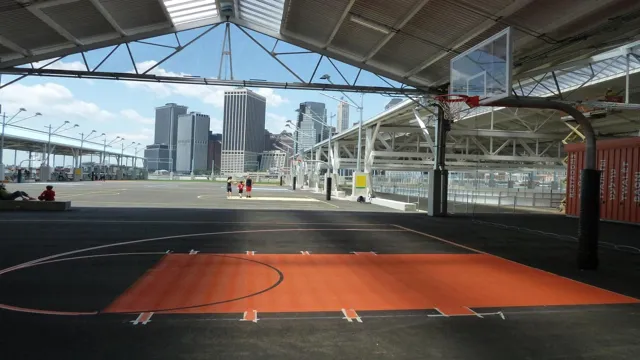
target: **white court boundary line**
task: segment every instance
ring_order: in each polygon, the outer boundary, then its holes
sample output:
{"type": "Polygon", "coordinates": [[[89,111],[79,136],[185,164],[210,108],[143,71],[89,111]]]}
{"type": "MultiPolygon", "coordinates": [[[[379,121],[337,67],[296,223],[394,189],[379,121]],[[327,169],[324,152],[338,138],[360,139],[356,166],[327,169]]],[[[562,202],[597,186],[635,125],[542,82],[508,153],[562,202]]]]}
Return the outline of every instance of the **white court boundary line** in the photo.
{"type": "Polygon", "coordinates": [[[385,225],[392,226],[391,224],[352,223],[337,223],[315,222],[270,222],[264,221],[260,222],[235,222],[213,221],[200,221],[160,220],[113,220],[91,219],[0,219],[0,223],[7,222],[13,223],[16,222],[33,222],[42,223],[44,222],[59,223],[130,223],[134,224],[139,223],[155,223],[178,224],[244,224],[248,225],[252,224],[261,225],[332,225],[337,226],[341,225],[356,226],[381,226],[385,225]]]}

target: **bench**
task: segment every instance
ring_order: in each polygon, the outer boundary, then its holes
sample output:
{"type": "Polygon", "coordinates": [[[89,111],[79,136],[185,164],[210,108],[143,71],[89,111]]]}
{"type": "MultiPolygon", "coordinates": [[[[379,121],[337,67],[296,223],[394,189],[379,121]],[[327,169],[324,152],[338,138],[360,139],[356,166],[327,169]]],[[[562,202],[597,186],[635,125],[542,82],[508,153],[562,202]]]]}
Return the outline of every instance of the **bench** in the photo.
{"type": "Polygon", "coordinates": [[[371,203],[377,205],[392,208],[397,210],[406,211],[417,211],[417,206],[413,203],[408,203],[380,198],[376,197],[371,199],[371,203]]]}
{"type": "Polygon", "coordinates": [[[0,210],[7,210],[30,211],[65,211],[70,210],[71,206],[71,201],[52,201],[48,202],[44,201],[26,201],[16,200],[12,201],[6,200],[2,200],[0,203],[0,210]]]}

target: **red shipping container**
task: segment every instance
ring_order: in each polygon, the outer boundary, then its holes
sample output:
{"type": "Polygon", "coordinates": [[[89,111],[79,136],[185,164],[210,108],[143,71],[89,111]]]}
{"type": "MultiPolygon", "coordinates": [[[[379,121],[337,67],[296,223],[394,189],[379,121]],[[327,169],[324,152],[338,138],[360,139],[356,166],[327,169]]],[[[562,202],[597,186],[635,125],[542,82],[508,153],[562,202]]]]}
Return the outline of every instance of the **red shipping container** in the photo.
{"type": "MultiPolygon", "coordinates": [[[[640,224],[640,136],[631,138],[626,138],[597,141],[597,168],[600,172],[600,218],[604,220],[640,224]]],[[[568,156],[567,173],[566,214],[570,216],[579,216],[580,206],[580,175],[584,166],[585,144],[569,144],[564,147],[568,156]]]]}

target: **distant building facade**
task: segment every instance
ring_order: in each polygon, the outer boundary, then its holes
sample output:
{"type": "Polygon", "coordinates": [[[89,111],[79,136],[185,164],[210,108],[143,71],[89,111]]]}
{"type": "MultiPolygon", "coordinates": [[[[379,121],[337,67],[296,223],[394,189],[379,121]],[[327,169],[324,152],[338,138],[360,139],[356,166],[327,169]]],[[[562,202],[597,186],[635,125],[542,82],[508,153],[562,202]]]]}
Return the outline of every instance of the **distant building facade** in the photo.
{"type": "Polygon", "coordinates": [[[270,151],[266,151],[262,153],[261,158],[260,171],[273,172],[279,172],[281,168],[285,166],[286,157],[286,153],[282,151],[278,150],[272,150],[270,151]]]}
{"type": "Polygon", "coordinates": [[[209,138],[210,116],[201,113],[191,112],[191,113],[178,116],[177,146],[176,155],[176,171],[181,173],[202,172],[208,169],[207,160],[209,138]]]}
{"type": "Polygon", "coordinates": [[[209,135],[208,151],[207,162],[208,166],[207,170],[211,171],[212,169],[216,172],[220,171],[221,162],[222,140],[222,133],[212,133],[210,130],[209,135]]]}
{"type": "Polygon", "coordinates": [[[224,110],[223,133],[221,160],[221,172],[226,175],[259,170],[259,164],[258,156],[264,151],[264,137],[266,106],[266,98],[248,89],[242,88],[224,91],[224,110]]]}
{"type": "Polygon", "coordinates": [[[390,102],[386,104],[388,105],[385,105],[385,110],[388,110],[394,107],[402,102],[404,100],[397,98],[393,98],[393,99],[389,101],[390,102]]]}
{"type": "Polygon", "coordinates": [[[144,149],[145,166],[149,172],[154,172],[160,170],[164,170],[169,171],[170,167],[171,167],[169,146],[164,144],[152,144],[154,145],[149,145],[144,149]]]}
{"type": "Polygon", "coordinates": [[[168,104],[156,108],[155,117],[155,121],[154,144],[163,144],[168,146],[170,150],[170,157],[171,159],[169,171],[174,171],[176,167],[177,134],[178,132],[178,117],[187,113],[188,108],[174,103],[166,103],[168,104]]]}
{"type": "Polygon", "coordinates": [[[300,104],[298,111],[298,116],[296,137],[297,145],[302,149],[296,149],[296,153],[300,151],[305,151],[326,138],[328,138],[328,133],[329,129],[326,127],[327,121],[327,114],[325,104],[316,102],[305,102],[300,104]]]}
{"type": "MultiPolygon", "coordinates": [[[[349,127],[349,105],[346,101],[341,101],[338,103],[337,114],[337,124],[336,129],[338,133],[347,130],[349,127]]],[[[344,100],[342,97],[341,100],[344,100]]]]}

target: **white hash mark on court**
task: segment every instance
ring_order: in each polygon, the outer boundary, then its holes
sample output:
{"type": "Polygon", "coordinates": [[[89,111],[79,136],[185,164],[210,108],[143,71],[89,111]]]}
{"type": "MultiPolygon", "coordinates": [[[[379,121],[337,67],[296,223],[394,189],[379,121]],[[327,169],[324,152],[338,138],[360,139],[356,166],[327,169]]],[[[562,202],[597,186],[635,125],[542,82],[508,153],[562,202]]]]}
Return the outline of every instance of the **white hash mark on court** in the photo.
{"type": "Polygon", "coordinates": [[[134,320],[130,322],[134,325],[136,325],[140,324],[145,325],[151,321],[151,317],[152,317],[154,313],[152,312],[142,312],[144,313],[140,313],[138,317],[134,320]]]}
{"type": "Polygon", "coordinates": [[[303,255],[309,255],[312,253],[309,251],[301,251],[299,252],[303,255]]]}
{"type": "Polygon", "coordinates": [[[191,251],[190,249],[189,255],[195,255],[200,251],[197,251],[192,249],[191,251]]]}

